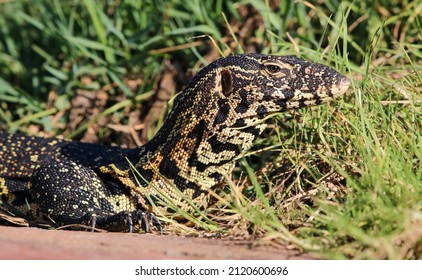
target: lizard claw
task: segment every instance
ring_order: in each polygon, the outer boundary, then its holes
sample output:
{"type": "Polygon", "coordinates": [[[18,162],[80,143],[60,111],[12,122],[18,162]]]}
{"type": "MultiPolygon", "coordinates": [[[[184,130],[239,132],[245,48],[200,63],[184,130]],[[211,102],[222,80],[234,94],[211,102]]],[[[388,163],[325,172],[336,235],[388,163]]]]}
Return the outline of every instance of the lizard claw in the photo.
{"type": "Polygon", "coordinates": [[[141,227],[145,232],[150,233],[152,232],[150,226],[150,221],[156,227],[158,231],[159,231],[161,235],[163,230],[161,223],[160,222],[155,215],[149,212],[145,212],[141,210],[136,210],[133,212],[133,216],[140,222],[141,226],[141,227]]]}
{"type": "Polygon", "coordinates": [[[94,232],[95,230],[97,220],[97,216],[94,212],[93,214],[92,212],[90,220],[91,232],[94,232]]]}
{"type": "Polygon", "coordinates": [[[148,213],[148,218],[157,229],[160,233],[160,235],[163,233],[163,229],[162,225],[156,216],[152,213],[148,213]]]}

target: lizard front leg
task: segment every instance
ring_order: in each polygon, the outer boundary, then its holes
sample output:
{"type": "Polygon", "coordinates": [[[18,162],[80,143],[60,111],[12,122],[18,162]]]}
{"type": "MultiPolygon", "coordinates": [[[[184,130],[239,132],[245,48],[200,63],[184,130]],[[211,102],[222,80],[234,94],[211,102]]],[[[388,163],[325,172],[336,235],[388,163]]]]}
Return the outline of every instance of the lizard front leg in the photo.
{"type": "Polygon", "coordinates": [[[140,224],[141,228],[147,232],[150,232],[149,223],[150,220],[161,232],[162,228],[156,217],[137,208],[136,201],[122,190],[119,192],[114,189],[110,189],[98,176],[93,170],[89,168],[69,160],[54,160],[40,166],[33,174],[30,181],[30,193],[37,204],[40,208],[42,213],[61,225],[76,224],[84,224],[112,231],[132,231],[137,224],[140,224]],[[125,205],[124,210],[120,205],[125,205]]]}

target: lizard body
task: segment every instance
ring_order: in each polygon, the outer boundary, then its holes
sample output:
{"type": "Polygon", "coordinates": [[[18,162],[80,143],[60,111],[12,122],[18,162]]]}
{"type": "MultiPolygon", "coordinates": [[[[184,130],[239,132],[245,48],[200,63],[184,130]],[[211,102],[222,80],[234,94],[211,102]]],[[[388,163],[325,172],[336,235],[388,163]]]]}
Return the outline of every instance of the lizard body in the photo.
{"type": "Polygon", "coordinates": [[[36,211],[60,224],[84,223],[115,231],[123,231],[136,222],[141,222],[143,228],[149,231],[146,220],[150,219],[161,230],[158,220],[149,214],[152,210],[150,200],[169,200],[182,209],[189,211],[193,208],[183,197],[187,197],[199,208],[206,208],[209,197],[208,190],[224,181],[224,176],[232,171],[235,163],[249,148],[266,127],[263,119],[272,113],[322,104],[343,94],[349,88],[349,80],[330,67],[305,61],[295,57],[254,54],[242,54],[219,59],[202,69],[175,100],[175,106],[156,135],[144,145],[135,149],[126,149],[104,145],[10,134],[6,132],[0,132],[0,194],[3,201],[24,209],[26,205],[33,205],[32,211],[36,211]]]}

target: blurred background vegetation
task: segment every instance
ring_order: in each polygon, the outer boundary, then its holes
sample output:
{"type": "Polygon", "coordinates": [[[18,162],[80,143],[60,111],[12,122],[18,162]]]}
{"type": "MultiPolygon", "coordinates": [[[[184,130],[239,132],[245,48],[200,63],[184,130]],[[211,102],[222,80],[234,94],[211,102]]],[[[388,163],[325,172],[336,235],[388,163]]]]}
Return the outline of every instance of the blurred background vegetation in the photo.
{"type": "MultiPolygon", "coordinates": [[[[78,93],[77,89],[103,91],[112,98],[118,95],[129,99],[156,90],[167,63],[173,64],[172,79],[175,83],[175,91],[179,91],[190,77],[201,67],[221,55],[243,52],[253,52],[300,55],[315,61],[331,61],[334,53],[347,57],[352,64],[358,66],[362,64],[364,59],[385,59],[392,64],[405,57],[391,57],[390,49],[399,51],[405,47],[409,55],[419,50],[420,6],[417,1],[311,1],[264,1],[260,0],[242,1],[141,1],[119,0],[97,1],[67,0],[14,1],[0,0],[0,118],[0,128],[27,131],[27,124],[40,124],[42,128],[32,127],[34,134],[41,130],[47,130],[47,135],[64,134],[73,138],[79,134],[66,131],[66,126],[72,125],[72,129],[87,120],[78,115],[78,123],[69,120],[70,103],[78,93]],[[51,119],[46,116],[56,116],[53,125],[51,119]],[[372,54],[366,51],[372,47],[372,54]],[[340,28],[343,23],[348,28],[340,28]]],[[[117,117],[120,121],[119,112],[109,112],[117,117]]],[[[109,97],[106,102],[119,102],[109,97]]]]}
{"type": "Polygon", "coordinates": [[[248,0],[242,1],[223,0],[209,1],[190,0],[152,1],[124,0],[0,0],[0,129],[33,135],[58,136],[92,142],[112,143],[132,147],[145,143],[156,131],[165,116],[167,104],[197,71],[218,57],[236,53],[253,52],[300,56],[308,60],[329,64],[353,80],[352,88],[344,103],[314,112],[304,109],[306,114],[287,113],[273,120],[264,140],[258,142],[255,151],[272,146],[272,154],[258,154],[258,159],[267,159],[284,168],[286,157],[290,164],[283,170],[255,164],[254,151],[241,164],[240,170],[248,174],[251,193],[256,193],[255,183],[268,192],[281,180],[274,198],[284,201],[277,215],[285,226],[260,225],[261,230],[253,227],[258,222],[249,216],[249,222],[240,218],[238,227],[261,237],[264,231],[271,240],[286,240],[306,249],[319,248],[331,257],[382,258],[419,258],[422,250],[421,185],[421,125],[422,1],[383,0],[375,1],[351,1],[329,0],[303,1],[248,0]],[[309,194],[317,190],[333,171],[339,179],[318,197],[309,199],[309,194]],[[250,166],[260,169],[256,176],[247,172],[250,166]],[[397,163],[392,175],[388,161],[397,163]],[[374,202],[373,193],[384,196],[374,202]],[[407,190],[406,195],[398,190],[397,185],[407,190]],[[381,154],[376,153],[380,146],[385,148],[381,154]],[[273,232],[284,232],[282,238],[273,232]],[[384,156],[390,150],[391,158],[384,156]]]}

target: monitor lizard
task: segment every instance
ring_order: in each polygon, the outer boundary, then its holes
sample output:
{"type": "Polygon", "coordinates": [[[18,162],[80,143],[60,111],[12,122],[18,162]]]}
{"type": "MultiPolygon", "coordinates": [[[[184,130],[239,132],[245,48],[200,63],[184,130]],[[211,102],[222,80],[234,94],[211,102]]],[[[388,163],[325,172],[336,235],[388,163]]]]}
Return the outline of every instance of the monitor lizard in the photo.
{"type": "Polygon", "coordinates": [[[143,146],[133,149],[50,138],[44,138],[0,132],[0,190],[1,200],[22,210],[25,216],[41,215],[60,225],[73,224],[84,224],[113,231],[132,231],[135,224],[149,232],[151,222],[161,231],[161,223],[153,214],[151,202],[161,200],[170,201],[185,211],[192,211],[192,204],[201,209],[206,208],[210,198],[209,190],[225,181],[224,176],[231,173],[237,160],[252,146],[254,141],[266,127],[265,118],[274,113],[322,104],[347,92],[350,80],[328,66],[309,62],[293,56],[282,56],[255,54],[240,54],[218,59],[201,70],[188,84],[175,101],[174,107],[155,136],[143,146]]]}

